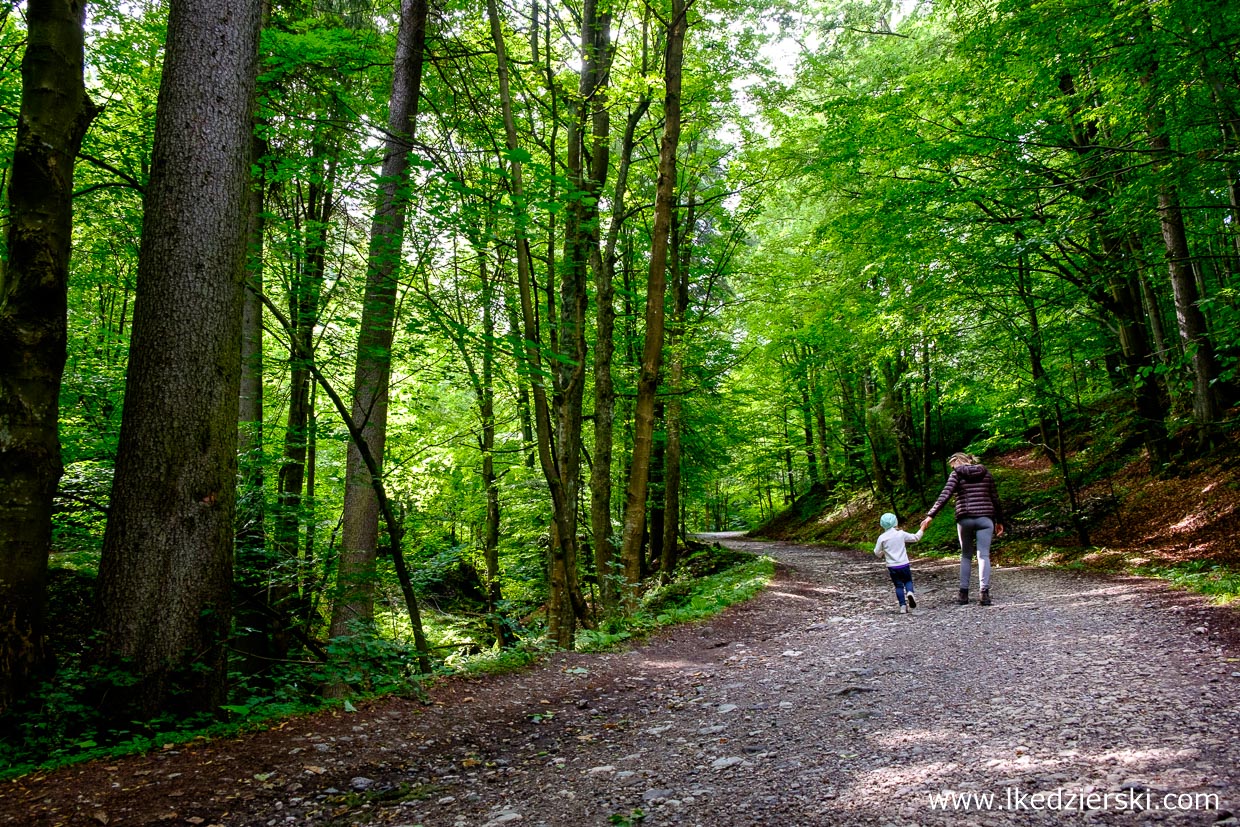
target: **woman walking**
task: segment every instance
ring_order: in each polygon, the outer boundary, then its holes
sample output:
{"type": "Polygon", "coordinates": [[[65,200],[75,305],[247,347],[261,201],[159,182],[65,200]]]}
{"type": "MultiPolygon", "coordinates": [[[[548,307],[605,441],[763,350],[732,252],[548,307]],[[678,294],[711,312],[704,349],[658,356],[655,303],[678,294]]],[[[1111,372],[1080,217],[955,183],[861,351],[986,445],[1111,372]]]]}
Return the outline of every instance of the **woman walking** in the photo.
{"type": "Polygon", "coordinates": [[[1003,516],[995,481],[988,469],[969,454],[958,452],[947,459],[952,471],[942,492],[921,523],[923,532],[950,498],[955,495],[955,512],[961,550],[959,604],[968,604],[972,557],[976,554],[979,560],[979,577],[981,592],[980,605],[991,606],[990,589],[991,562],[990,548],[993,537],[1004,534],[1003,516]]]}

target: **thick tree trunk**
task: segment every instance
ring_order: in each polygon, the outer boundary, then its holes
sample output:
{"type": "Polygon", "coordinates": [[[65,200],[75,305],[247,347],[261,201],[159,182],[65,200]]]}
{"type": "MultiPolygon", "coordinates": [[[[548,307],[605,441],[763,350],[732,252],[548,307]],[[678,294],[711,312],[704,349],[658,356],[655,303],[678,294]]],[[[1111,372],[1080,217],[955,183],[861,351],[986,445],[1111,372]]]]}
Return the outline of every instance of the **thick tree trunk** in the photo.
{"type": "Polygon", "coordinates": [[[125,403],[109,516],[99,574],[104,657],[134,672],[135,684],[112,690],[107,702],[120,706],[128,700],[143,713],[213,710],[224,700],[231,608],[237,432],[251,110],[260,23],[260,0],[237,1],[224,10],[205,0],[174,0],[171,6],[149,184],[147,188],[125,403]]]}
{"type": "Polygon", "coordinates": [[[22,93],[9,189],[7,263],[0,262],[0,714],[20,696],[44,663],[44,607],[53,500],[62,470],[58,430],[59,396],[67,348],[67,290],[72,231],[72,196],[74,165],[78,149],[96,109],[86,96],[83,83],[83,42],[84,0],[56,0],[31,3],[27,13],[27,46],[22,62],[22,93]]]}
{"type": "MultiPolygon", "coordinates": [[[[397,277],[402,253],[410,186],[409,159],[422,81],[428,0],[402,0],[384,153],[380,176],[380,193],[371,228],[367,276],[355,371],[352,416],[354,426],[361,432],[376,465],[381,471],[385,445],[392,342],[396,308],[397,277]]],[[[375,561],[378,541],[379,502],[371,476],[357,445],[351,445],[347,457],[344,515],[336,590],[329,633],[332,638],[349,635],[355,625],[369,626],[373,622],[375,561]]],[[[420,626],[419,618],[410,618],[416,627],[420,626]]]]}
{"type": "Polygon", "coordinates": [[[658,386],[663,349],[667,258],[672,207],[674,202],[676,179],[676,158],[681,128],[681,91],[684,44],[688,21],[684,0],[673,0],[665,56],[664,132],[661,144],[645,316],[646,328],[634,416],[633,455],[626,495],[621,555],[626,581],[626,602],[631,609],[635,605],[641,562],[641,547],[645,525],[649,464],[653,443],[655,398],[658,386]]]}

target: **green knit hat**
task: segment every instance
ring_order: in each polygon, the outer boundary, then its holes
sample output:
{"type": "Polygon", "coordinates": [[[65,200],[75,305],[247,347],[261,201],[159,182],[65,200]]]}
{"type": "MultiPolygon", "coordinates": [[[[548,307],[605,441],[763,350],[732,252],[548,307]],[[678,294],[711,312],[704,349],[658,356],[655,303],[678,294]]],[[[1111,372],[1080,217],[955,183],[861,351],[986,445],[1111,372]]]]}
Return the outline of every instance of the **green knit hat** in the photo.
{"type": "Polygon", "coordinates": [[[880,518],[880,526],[884,529],[890,529],[895,527],[898,523],[898,517],[894,514],[889,512],[883,514],[880,518]]]}

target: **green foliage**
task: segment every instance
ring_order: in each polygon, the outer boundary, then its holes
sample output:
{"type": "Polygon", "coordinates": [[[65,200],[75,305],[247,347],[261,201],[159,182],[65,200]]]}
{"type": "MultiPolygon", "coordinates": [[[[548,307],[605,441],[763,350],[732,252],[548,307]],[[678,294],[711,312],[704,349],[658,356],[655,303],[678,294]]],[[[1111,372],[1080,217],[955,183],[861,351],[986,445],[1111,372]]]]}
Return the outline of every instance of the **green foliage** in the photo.
{"type": "Polygon", "coordinates": [[[574,646],[581,651],[599,651],[666,625],[700,620],[714,615],[731,605],[748,600],[769,583],[774,574],[774,561],[767,557],[759,557],[741,552],[728,552],[723,555],[725,569],[697,578],[691,573],[696,566],[700,568],[713,555],[710,549],[685,558],[686,570],[670,583],[652,590],[643,596],[637,612],[617,620],[597,630],[578,631],[574,646]]]}
{"type": "Polygon", "coordinates": [[[1136,573],[1168,580],[1175,586],[1197,593],[1209,596],[1217,603],[1229,604],[1240,601],[1240,570],[1233,565],[1203,560],[1196,560],[1174,565],[1157,565],[1137,567],[1136,573]]]}

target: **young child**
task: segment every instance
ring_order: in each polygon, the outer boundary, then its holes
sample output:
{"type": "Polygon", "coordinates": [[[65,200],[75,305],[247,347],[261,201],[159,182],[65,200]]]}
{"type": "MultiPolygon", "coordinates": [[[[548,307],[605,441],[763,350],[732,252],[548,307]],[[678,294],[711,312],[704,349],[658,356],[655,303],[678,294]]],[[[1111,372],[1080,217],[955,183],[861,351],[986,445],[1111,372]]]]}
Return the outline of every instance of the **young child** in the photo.
{"type": "Polygon", "coordinates": [[[884,530],[877,540],[874,552],[877,557],[884,558],[894,585],[900,614],[916,608],[916,603],[910,565],[905,544],[918,542],[923,537],[924,529],[919,529],[914,535],[899,529],[897,515],[885,512],[880,519],[880,525],[884,530]]]}

